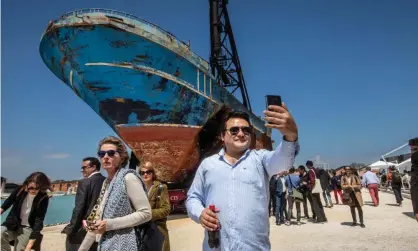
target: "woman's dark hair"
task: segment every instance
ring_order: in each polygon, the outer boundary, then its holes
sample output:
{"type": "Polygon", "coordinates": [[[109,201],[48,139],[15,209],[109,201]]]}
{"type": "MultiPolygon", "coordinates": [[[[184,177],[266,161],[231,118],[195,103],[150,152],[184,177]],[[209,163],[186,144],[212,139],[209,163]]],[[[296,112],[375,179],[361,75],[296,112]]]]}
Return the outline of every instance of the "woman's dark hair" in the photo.
{"type": "Polygon", "coordinates": [[[23,187],[27,187],[32,182],[36,184],[40,191],[45,193],[51,186],[51,182],[49,178],[42,172],[35,172],[33,173],[27,177],[23,183],[23,187]]]}
{"type": "Polygon", "coordinates": [[[232,111],[228,113],[224,121],[223,125],[223,129],[222,134],[224,134],[227,126],[227,121],[233,118],[238,118],[243,119],[247,121],[250,127],[252,127],[249,116],[247,113],[239,111],[232,111]]]}
{"type": "Polygon", "coordinates": [[[332,173],[335,177],[336,175],[336,170],[332,170],[332,173]]]}

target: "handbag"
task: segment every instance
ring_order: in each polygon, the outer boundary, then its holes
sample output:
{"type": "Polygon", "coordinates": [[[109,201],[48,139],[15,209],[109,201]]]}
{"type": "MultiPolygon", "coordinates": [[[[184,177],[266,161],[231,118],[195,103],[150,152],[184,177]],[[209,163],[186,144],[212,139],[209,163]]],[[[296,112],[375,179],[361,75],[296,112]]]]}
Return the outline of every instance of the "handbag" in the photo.
{"type": "Polygon", "coordinates": [[[292,188],[292,198],[296,201],[304,202],[303,201],[303,195],[298,189],[293,186],[290,176],[289,177],[290,184],[292,188]]]}
{"type": "MultiPolygon", "coordinates": [[[[351,195],[352,191],[348,192],[344,191],[342,195],[342,201],[344,205],[352,205],[353,203],[352,197],[351,195]]],[[[350,182],[352,185],[352,181],[350,178],[350,182]]]]}
{"type": "Polygon", "coordinates": [[[351,205],[353,203],[352,200],[350,193],[344,192],[342,197],[342,201],[344,205],[351,205]]]}
{"type": "Polygon", "coordinates": [[[314,170],[311,171],[314,173],[315,177],[315,183],[312,190],[312,194],[317,193],[321,193],[323,192],[322,188],[320,184],[320,180],[318,179],[314,170]]]}
{"type": "Polygon", "coordinates": [[[145,223],[138,226],[134,227],[136,237],[137,245],[139,251],[149,251],[162,250],[163,243],[165,239],[165,237],[158,228],[156,224],[152,221],[150,221],[145,223]]]}
{"type": "MultiPolygon", "coordinates": [[[[165,237],[158,228],[155,222],[151,220],[143,224],[134,227],[136,238],[137,243],[138,251],[151,251],[162,250],[163,243],[165,239],[165,237]]],[[[162,187],[161,184],[158,190],[157,201],[159,198],[161,193],[162,187]]],[[[147,191],[146,187],[142,179],[140,179],[144,189],[144,191],[147,191]]]]}

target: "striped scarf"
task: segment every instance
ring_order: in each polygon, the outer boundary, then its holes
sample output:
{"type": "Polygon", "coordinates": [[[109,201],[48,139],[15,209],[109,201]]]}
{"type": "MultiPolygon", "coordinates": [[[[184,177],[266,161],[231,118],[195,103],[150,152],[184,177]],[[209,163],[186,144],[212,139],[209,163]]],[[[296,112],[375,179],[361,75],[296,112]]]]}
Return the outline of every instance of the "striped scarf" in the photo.
{"type": "MultiPolygon", "coordinates": [[[[104,206],[103,215],[103,219],[109,219],[126,216],[134,212],[134,210],[131,205],[127,192],[125,184],[125,174],[132,173],[135,175],[142,181],[142,179],[134,170],[130,169],[121,168],[116,174],[114,178],[111,182],[108,188],[109,190],[109,194],[104,206]]],[[[104,233],[100,241],[100,251],[133,251],[138,250],[136,237],[134,227],[108,231],[104,233]]]]}

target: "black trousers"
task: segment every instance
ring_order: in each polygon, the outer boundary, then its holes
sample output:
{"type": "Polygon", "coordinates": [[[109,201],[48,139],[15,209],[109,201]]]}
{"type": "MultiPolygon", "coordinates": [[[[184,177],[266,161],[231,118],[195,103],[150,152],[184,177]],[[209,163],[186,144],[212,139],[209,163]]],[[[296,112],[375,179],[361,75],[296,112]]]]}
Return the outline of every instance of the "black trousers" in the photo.
{"type": "Polygon", "coordinates": [[[392,189],[394,193],[396,200],[397,203],[401,203],[403,200],[401,192],[401,186],[392,186],[392,189]]]}
{"type": "MultiPolygon", "coordinates": [[[[307,192],[304,192],[302,193],[303,197],[303,209],[305,218],[309,218],[308,208],[307,204],[308,196],[307,192]]],[[[312,198],[310,198],[309,201],[310,201],[312,213],[313,213],[312,204],[312,198]]]]}
{"type": "Polygon", "coordinates": [[[352,218],[353,219],[353,223],[357,223],[356,215],[355,211],[356,207],[359,215],[360,223],[362,224],[364,223],[363,218],[363,212],[359,202],[356,197],[354,192],[353,192],[350,194],[352,201],[353,199],[354,205],[350,206],[352,218]]]}
{"type": "Polygon", "coordinates": [[[413,207],[413,210],[414,214],[418,214],[418,176],[412,176],[410,182],[411,186],[410,190],[412,203],[413,207]]]}
{"type": "Polygon", "coordinates": [[[313,193],[309,192],[311,194],[312,200],[312,207],[317,220],[317,222],[322,222],[327,220],[322,203],[320,197],[320,193],[316,193],[312,194],[313,193]]]}
{"type": "Polygon", "coordinates": [[[316,218],[316,214],[314,208],[312,194],[309,190],[306,194],[307,196],[307,198],[310,204],[312,213],[312,218],[314,219],[316,218]]]}
{"type": "MultiPolygon", "coordinates": [[[[66,251],[78,251],[79,248],[86,234],[86,232],[84,231],[80,231],[73,235],[67,235],[66,242],[66,251]]],[[[90,248],[89,251],[97,251],[98,246],[97,243],[98,242],[94,242],[90,248]]]]}
{"type": "Polygon", "coordinates": [[[275,215],[276,209],[276,195],[275,191],[271,191],[270,193],[269,208],[269,213],[273,212],[273,215],[275,215]]]}
{"type": "Polygon", "coordinates": [[[353,206],[350,206],[352,218],[353,219],[353,223],[357,223],[356,215],[355,211],[356,207],[359,215],[360,223],[364,223],[363,218],[363,212],[361,206],[357,205],[353,206]]]}

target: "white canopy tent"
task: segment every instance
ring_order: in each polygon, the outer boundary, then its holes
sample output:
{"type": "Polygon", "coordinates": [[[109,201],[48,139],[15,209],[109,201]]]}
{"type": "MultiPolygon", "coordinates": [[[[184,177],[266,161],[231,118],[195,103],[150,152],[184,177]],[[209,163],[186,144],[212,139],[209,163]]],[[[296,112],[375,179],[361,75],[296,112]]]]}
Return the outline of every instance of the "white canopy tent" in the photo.
{"type": "Polygon", "coordinates": [[[397,165],[396,164],[396,168],[400,171],[398,172],[403,173],[406,169],[406,171],[410,171],[411,169],[411,158],[408,159],[402,162],[397,165]]]}
{"type": "Polygon", "coordinates": [[[383,161],[380,160],[370,165],[369,166],[373,169],[385,169],[385,170],[389,168],[391,166],[396,166],[396,163],[388,162],[387,163],[383,161]]]}

